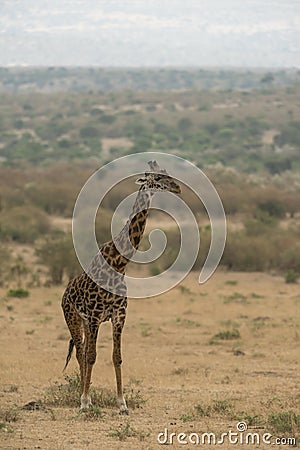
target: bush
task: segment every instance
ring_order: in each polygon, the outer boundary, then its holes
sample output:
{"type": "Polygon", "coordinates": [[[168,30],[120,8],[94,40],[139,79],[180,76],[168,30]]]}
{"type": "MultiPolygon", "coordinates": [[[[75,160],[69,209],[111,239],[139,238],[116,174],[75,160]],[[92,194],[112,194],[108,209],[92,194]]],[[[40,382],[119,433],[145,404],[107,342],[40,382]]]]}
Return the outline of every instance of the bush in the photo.
{"type": "Polygon", "coordinates": [[[41,210],[33,206],[16,206],[8,211],[4,212],[0,220],[0,236],[5,239],[10,239],[22,243],[32,243],[40,236],[50,231],[50,224],[48,216],[41,210]]]}
{"type": "Polygon", "coordinates": [[[56,383],[49,386],[46,393],[43,401],[46,405],[58,407],[77,407],[80,403],[80,375],[76,372],[71,375],[72,376],[65,375],[66,384],[60,384],[56,383]]]}
{"type": "Polygon", "coordinates": [[[240,185],[238,187],[233,183],[227,182],[223,185],[221,184],[219,188],[219,192],[222,196],[222,200],[226,214],[235,214],[242,211],[244,207],[245,203],[246,195],[244,186],[240,185]]]}
{"type": "Polygon", "coordinates": [[[60,234],[47,237],[45,241],[38,247],[36,251],[41,263],[47,266],[51,282],[56,285],[61,284],[63,280],[63,276],[66,275],[70,278],[75,276],[82,270],[75,253],[72,239],[70,235],[60,234]]]}
{"type": "Polygon", "coordinates": [[[29,268],[24,261],[24,259],[20,256],[19,256],[15,258],[15,259],[10,265],[9,271],[10,273],[10,277],[11,279],[15,279],[17,283],[17,286],[20,286],[22,283],[22,278],[26,276],[29,272],[29,268]]]}
{"type": "MultiPolygon", "coordinates": [[[[181,243],[180,231],[175,227],[163,231],[167,238],[167,245],[162,255],[156,260],[152,262],[149,266],[150,273],[154,276],[168,269],[175,261],[180,251],[181,243]]],[[[210,228],[199,231],[200,239],[200,246],[198,255],[193,266],[193,270],[199,270],[202,268],[207,256],[210,244],[211,235],[210,228]]],[[[195,244],[193,240],[193,234],[189,233],[189,229],[186,225],[181,231],[185,234],[185,243],[187,244],[187,248],[183,249],[183,253],[180,259],[180,265],[177,261],[177,270],[181,270],[185,271],[187,266],[189,266],[190,256],[188,253],[188,248],[194,248],[195,244]]]]}
{"type": "Polygon", "coordinates": [[[191,120],[187,117],[183,117],[178,121],[177,126],[178,128],[181,133],[185,133],[189,131],[191,128],[193,124],[191,120]]]}
{"type": "Polygon", "coordinates": [[[100,116],[99,121],[104,124],[109,124],[107,125],[114,123],[116,119],[116,116],[107,114],[102,114],[104,115],[100,116]]]}
{"type": "Polygon", "coordinates": [[[76,198],[74,186],[69,184],[67,179],[64,183],[55,179],[48,180],[41,180],[37,183],[32,183],[26,186],[26,196],[36,207],[43,210],[48,214],[55,214],[65,216],[71,216],[76,198]]]}
{"type": "Polygon", "coordinates": [[[12,259],[11,251],[6,247],[4,245],[0,245],[0,262],[1,260],[0,269],[0,286],[2,286],[9,272],[12,259]]]}
{"type": "Polygon", "coordinates": [[[245,231],[248,236],[260,236],[264,235],[269,234],[273,226],[273,228],[275,228],[277,224],[277,220],[274,218],[265,213],[261,212],[257,215],[257,219],[251,219],[245,222],[245,231]]]}
{"type": "Polygon", "coordinates": [[[29,295],[29,291],[25,289],[21,288],[17,288],[15,289],[10,289],[8,290],[6,295],[9,297],[20,298],[27,298],[29,295]]]}
{"type": "Polygon", "coordinates": [[[285,277],[286,284],[287,283],[296,283],[300,275],[299,273],[292,270],[291,270],[289,271],[288,271],[285,277]]]}
{"type": "Polygon", "coordinates": [[[275,262],[278,249],[266,236],[249,236],[242,232],[238,232],[229,234],[222,259],[222,263],[232,270],[249,271],[262,271],[270,269],[275,262]]]}
{"type": "Polygon", "coordinates": [[[241,338],[239,330],[235,329],[232,330],[228,330],[219,332],[213,336],[212,340],[233,340],[241,338]]]}
{"type": "Polygon", "coordinates": [[[149,266],[150,273],[152,276],[156,276],[160,274],[161,273],[161,269],[155,264],[149,266]]]}
{"type": "MultiPolygon", "coordinates": [[[[66,384],[59,384],[57,383],[50,385],[44,397],[43,403],[50,406],[59,407],[78,407],[80,404],[80,375],[76,372],[75,372],[69,376],[65,375],[66,384]]],[[[114,392],[108,389],[99,389],[92,386],[90,392],[93,405],[97,408],[115,408],[117,404],[116,396],[114,392]]],[[[137,392],[128,396],[125,395],[129,407],[140,407],[136,405],[144,402],[139,393],[137,392]]]]}
{"type": "Polygon", "coordinates": [[[292,146],[299,147],[300,145],[300,135],[299,133],[300,121],[292,121],[284,125],[280,134],[276,136],[275,137],[275,143],[281,147],[287,144],[292,146]]]}
{"type": "MultiPolygon", "coordinates": [[[[105,242],[112,239],[111,232],[111,224],[112,216],[111,212],[108,211],[104,209],[100,210],[102,211],[99,211],[96,217],[95,229],[97,241],[99,245],[100,245],[105,242]]],[[[121,223],[119,227],[122,227],[121,223]]]]}
{"type": "Polygon", "coordinates": [[[283,218],[284,216],[284,208],[281,202],[277,200],[273,199],[269,199],[260,203],[259,204],[258,206],[260,210],[268,214],[269,216],[279,218],[283,218]]]}
{"type": "Polygon", "coordinates": [[[224,129],[220,129],[217,134],[217,138],[218,138],[221,144],[225,144],[229,142],[228,141],[232,140],[235,134],[234,130],[230,128],[222,128],[224,129]]]}
{"type": "MultiPolygon", "coordinates": [[[[300,273],[300,244],[296,245],[292,243],[291,245],[286,248],[282,255],[281,263],[283,269],[287,269],[291,272],[298,273],[300,273]]],[[[299,237],[295,235],[295,242],[298,237],[299,240],[299,237]]]]}
{"type": "Polygon", "coordinates": [[[100,135],[99,129],[93,126],[86,126],[80,129],[80,137],[84,139],[89,138],[98,138],[100,135]]]}
{"type": "Polygon", "coordinates": [[[292,226],[286,229],[274,226],[273,220],[278,221],[271,216],[271,226],[259,221],[252,220],[246,223],[244,230],[234,232],[233,230],[229,229],[224,253],[222,259],[222,264],[226,265],[229,269],[244,271],[261,271],[275,269],[286,272],[293,271],[300,274],[300,248],[299,244],[300,228],[292,226]]]}
{"type": "Polygon", "coordinates": [[[264,160],[264,164],[265,166],[271,174],[280,174],[283,172],[288,171],[292,169],[292,158],[288,156],[283,155],[279,154],[281,155],[266,155],[265,159],[264,160]]]}
{"type": "Polygon", "coordinates": [[[300,429],[300,415],[292,411],[280,411],[279,413],[273,412],[268,417],[268,426],[269,426],[278,433],[290,433],[296,434],[300,429]]]}

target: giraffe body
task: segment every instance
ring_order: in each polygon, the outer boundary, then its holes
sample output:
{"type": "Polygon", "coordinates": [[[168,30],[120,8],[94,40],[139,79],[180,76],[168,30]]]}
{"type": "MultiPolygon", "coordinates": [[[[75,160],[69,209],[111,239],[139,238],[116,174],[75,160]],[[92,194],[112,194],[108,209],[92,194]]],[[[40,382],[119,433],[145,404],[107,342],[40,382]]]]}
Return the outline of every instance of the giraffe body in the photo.
{"type": "Polygon", "coordinates": [[[65,369],[70,359],[74,345],[76,349],[76,357],[80,368],[81,384],[81,409],[89,408],[92,404],[89,394],[93,366],[96,360],[96,346],[99,327],[101,323],[110,320],[112,324],[113,344],[113,353],[112,357],[115,370],[117,389],[118,406],[121,414],[128,414],[128,410],[123,393],[121,367],[122,363],[121,350],[121,336],[125,321],[127,304],[126,285],[124,278],[127,264],[137,249],[143,236],[152,196],[158,190],[167,190],[180,194],[180,187],[164,170],[160,170],[156,162],[149,162],[152,172],[145,173],[145,177],[136,181],[141,185],[129,219],[119,234],[112,240],[101,245],[99,251],[90,264],[88,271],[69,281],[62,299],[62,308],[71,336],[65,369]]]}

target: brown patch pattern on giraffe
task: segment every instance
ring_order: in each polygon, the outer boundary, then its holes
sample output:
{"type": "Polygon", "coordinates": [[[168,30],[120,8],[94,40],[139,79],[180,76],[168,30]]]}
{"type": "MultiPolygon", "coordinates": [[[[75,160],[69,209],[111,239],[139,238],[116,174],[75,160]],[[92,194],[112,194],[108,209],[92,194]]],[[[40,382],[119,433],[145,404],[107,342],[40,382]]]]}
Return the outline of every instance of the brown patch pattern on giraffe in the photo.
{"type": "Polygon", "coordinates": [[[91,406],[89,391],[93,366],[96,360],[96,346],[99,327],[102,322],[111,320],[113,336],[113,360],[116,378],[118,402],[120,413],[129,414],[123,394],[121,367],[122,362],[121,353],[121,338],[126,316],[127,301],[126,286],[124,279],[126,266],[138,248],[143,235],[152,197],[156,191],[169,191],[175,193],[181,193],[180,187],[173,178],[169,176],[165,170],[160,169],[156,161],[149,162],[151,172],[146,172],[144,176],[136,181],[140,186],[132,212],[127,222],[119,234],[112,240],[101,245],[99,251],[90,264],[88,271],[69,281],[62,299],[62,310],[71,335],[65,369],[71,357],[74,345],[76,349],[76,357],[80,368],[81,384],[81,410],[91,406]]]}

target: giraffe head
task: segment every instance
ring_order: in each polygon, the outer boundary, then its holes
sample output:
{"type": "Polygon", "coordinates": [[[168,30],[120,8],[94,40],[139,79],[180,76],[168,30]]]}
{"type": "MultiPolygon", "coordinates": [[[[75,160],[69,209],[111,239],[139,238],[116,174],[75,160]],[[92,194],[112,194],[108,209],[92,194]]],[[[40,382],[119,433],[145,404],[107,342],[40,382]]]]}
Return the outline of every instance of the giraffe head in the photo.
{"type": "Polygon", "coordinates": [[[149,164],[151,172],[145,172],[144,176],[136,180],[136,184],[141,185],[140,190],[149,190],[150,192],[163,191],[168,191],[173,193],[180,194],[181,192],[181,188],[179,184],[169,175],[165,169],[160,169],[160,168],[156,161],[151,161],[147,164],[149,164]]]}

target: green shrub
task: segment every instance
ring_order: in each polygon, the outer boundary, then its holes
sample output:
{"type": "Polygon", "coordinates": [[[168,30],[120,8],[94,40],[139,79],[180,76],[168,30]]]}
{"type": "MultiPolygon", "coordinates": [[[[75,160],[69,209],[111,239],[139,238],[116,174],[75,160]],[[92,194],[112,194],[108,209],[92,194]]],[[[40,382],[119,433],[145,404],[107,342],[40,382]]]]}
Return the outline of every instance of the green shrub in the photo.
{"type": "Polygon", "coordinates": [[[253,236],[249,236],[243,232],[236,232],[228,235],[224,253],[222,259],[222,263],[232,270],[247,271],[263,271],[269,269],[275,262],[278,257],[278,246],[273,243],[270,239],[263,235],[253,236]]]}
{"type": "Polygon", "coordinates": [[[270,233],[270,227],[274,227],[278,224],[277,223],[276,219],[264,213],[260,212],[259,216],[260,217],[255,219],[251,219],[245,222],[245,231],[248,236],[259,236],[266,235],[270,233]]]}
{"type": "Polygon", "coordinates": [[[7,240],[11,240],[23,243],[32,243],[40,236],[50,231],[50,222],[48,217],[44,212],[37,208],[31,205],[29,206],[17,206],[3,213],[0,220],[0,236],[7,240]]]}
{"type": "Polygon", "coordinates": [[[224,303],[227,304],[232,302],[237,303],[245,304],[248,303],[247,298],[245,295],[239,292],[234,292],[234,293],[228,296],[224,297],[224,303]]]}
{"type": "Polygon", "coordinates": [[[0,420],[8,423],[15,422],[19,420],[20,416],[19,410],[15,407],[11,407],[9,408],[0,410],[0,420]]]}
{"type": "Polygon", "coordinates": [[[293,146],[299,147],[300,145],[300,138],[299,133],[300,121],[292,121],[285,124],[284,125],[280,134],[276,136],[275,137],[275,143],[280,146],[283,146],[287,144],[293,146]]]}
{"type": "MultiPolygon", "coordinates": [[[[291,272],[291,276],[295,275],[297,272],[299,276],[300,270],[300,245],[298,244],[292,245],[287,248],[286,248],[282,255],[281,263],[283,269],[288,269],[289,272],[291,272]]],[[[295,241],[297,238],[297,236],[295,236],[295,241]]]]}
{"type": "MultiPolygon", "coordinates": [[[[112,238],[111,231],[111,227],[112,213],[109,211],[103,209],[97,214],[96,218],[95,229],[97,241],[100,245],[105,242],[111,239],[112,238]]],[[[121,230],[121,225],[120,228],[121,230]]]]}
{"type": "Polygon", "coordinates": [[[268,214],[269,216],[274,217],[280,218],[284,217],[284,208],[280,200],[272,199],[270,199],[259,203],[258,208],[262,211],[268,214]]]}
{"type": "Polygon", "coordinates": [[[49,386],[42,402],[49,406],[64,407],[77,407],[80,403],[80,375],[76,372],[71,375],[72,376],[65,375],[65,379],[66,383],[62,384],[55,383],[49,386]]]}
{"type": "MultiPolygon", "coordinates": [[[[66,383],[62,384],[58,383],[51,384],[46,391],[43,401],[43,403],[49,406],[60,407],[79,407],[80,403],[80,389],[81,383],[79,374],[76,370],[73,374],[64,376],[66,383]]],[[[117,404],[117,400],[115,392],[109,389],[104,388],[100,389],[92,386],[90,391],[92,403],[95,408],[116,408],[117,404]]],[[[129,408],[134,409],[141,408],[146,401],[142,396],[139,390],[137,391],[131,387],[124,389],[125,393],[125,398],[129,408]]]]}
{"type": "Polygon", "coordinates": [[[225,286],[226,285],[234,286],[238,284],[238,281],[236,280],[228,280],[225,282],[225,286]]]}
{"type": "Polygon", "coordinates": [[[104,114],[100,116],[99,121],[104,124],[108,124],[109,125],[115,122],[116,120],[116,116],[107,114],[104,114]]]}
{"type": "Polygon", "coordinates": [[[76,275],[82,271],[81,267],[78,262],[74,249],[71,235],[60,234],[49,236],[36,248],[36,253],[39,258],[41,263],[47,266],[50,278],[52,283],[57,285],[62,283],[64,274],[69,278],[70,278],[76,275]]]}
{"type": "Polygon", "coordinates": [[[80,129],[80,137],[84,139],[89,138],[98,138],[100,135],[99,129],[93,126],[86,126],[80,129]]]}
{"type": "Polygon", "coordinates": [[[137,432],[130,424],[128,421],[125,426],[121,424],[117,429],[111,431],[109,434],[109,436],[117,439],[120,441],[124,441],[129,437],[136,437],[138,433],[137,432]]]}
{"type": "Polygon", "coordinates": [[[281,411],[278,413],[273,413],[269,415],[268,420],[268,424],[272,429],[278,433],[295,433],[300,431],[300,415],[295,413],[294,411],[281,411]]]}
{"type": "Polygon", "coordinates": [[[150,269],[150,274],[154,276],[159,275],[161,272],[160,268],[156,265],[151,265],[149,271],[150,269]]]}
{"type": "Polygon", "coordinates": [[[186,117],[183,117],[178,121],[177,126],[180,132],[185,133],[189,131],[192,127],[193,124],[190,118],[186,117]]]}
{"type": "Polygon", "coordinates": [[[231,415],[233,406],[231,402],[230,401],[225,399],[226,400],[213,400],[211,404],[204,405],[202,404],[197,404],[195,407],[197,414],[199,414],[201,418],[202,417],[207,417],[215,415],[224,416],[231,415]]]}
{"type": "Polygon", "coordinates": [[[14,289],[10,289],[8,290],[6,295],[9,297],[20,298],[25,298],[29,296],[29,291],[23,288],[18,288],[14,289]]]}
{"type": "Polygon", "coordinates": [[[213,340],[233,340],[241,338],[239,330],[235,329],[231,329],[233,330],[229,330],[223,331],[218,333],[213,336],[213,340]]]}
{"type": "Polygon", "coordinates": [[[22,284],[23,277],[27,277],[25,276],[30,272],[29,268],[25,263],[22,257],[18,256],[13,262],[11,262],[9,270],[11,279],[16,280],[18,287],[22,284]]]}
{"type": "Polygon", "coordinates": [[[289,270],[285,276],[285,279],[286,283],[296,283],[300,275],[299,273],[294,271],[295,270],[289,270]]]}

